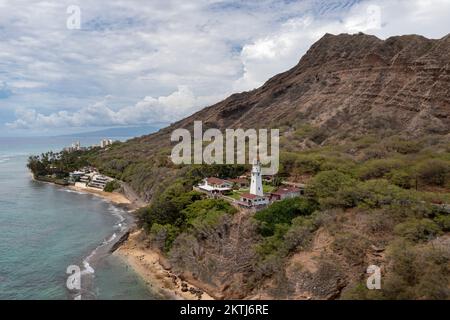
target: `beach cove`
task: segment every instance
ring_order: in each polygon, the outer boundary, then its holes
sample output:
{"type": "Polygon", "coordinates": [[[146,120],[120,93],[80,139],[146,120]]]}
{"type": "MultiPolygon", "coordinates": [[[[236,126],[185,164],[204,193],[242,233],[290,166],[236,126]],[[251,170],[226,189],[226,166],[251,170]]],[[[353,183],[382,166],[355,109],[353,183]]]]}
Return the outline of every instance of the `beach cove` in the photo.
{"type": "MultiPolygon", "coordinates": [[[[133,221],[130,225],[119,234],[114,237],[114,241],[109,242],[104,250],[110,251],[117,246],[117,249],[113,251],[113,256],[118,258],[122,261],[131,269],[138,274],[150,291],[157,294],[165,299],[202,300],[213,300],[213,297],[188,281],[182,280],[170,271],[170,268],[167,267],[168,263],[161,253],[146,246],[142,240],[143,236],[143,231],[136,228],[133,215],[129,209],[127,213],[133,221]]],[[[140,206],[121,193],[117,192],[106,192],[93,188],[78,185],[72,186],[55,186],[61,188],[65,188],[76,192],[88,194],[101,198],[116,205],[123,207],[136,209],[140,206]]]]}
{"type": "Polygon", "coordinates": [[[105,195],[33,181],[26,166],[28,156],[51,150],[60,150],[74,138],[1,138],[0,143],[0,299],[33,299],[58,300],[72,299],[80,292],[73,292],[67,289],[66,284],[68,275],[67,268],[72,265],[79,266],[82,272],[82,299],[159,299],[164,298],[149,290],[138,274],[119,258],[110,254],[107,248],[119,239],[121,234],[134,224],[134,217],[128,212],[127,201],[117,194],[105,195]]]}

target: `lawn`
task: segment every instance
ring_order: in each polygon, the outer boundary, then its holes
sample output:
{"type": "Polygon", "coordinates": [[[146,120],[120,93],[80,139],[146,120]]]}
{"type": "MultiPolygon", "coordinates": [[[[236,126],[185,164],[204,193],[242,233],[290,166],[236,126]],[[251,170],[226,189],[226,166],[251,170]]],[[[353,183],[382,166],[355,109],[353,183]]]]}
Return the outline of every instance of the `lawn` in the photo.
{"type": "MultiPolygon", "coordinates": [[[[247,188],[243,188],[238,190],[233,190],[232,194],[228,195],[232,198],[238,200],[240,199],[241,194],[245,193],[249,193],[250,190],[247,188]]],[[[270,185],[263,184],[263,192],[265,193],[269,193],[273,191],[276,188],[270,185]]]]}

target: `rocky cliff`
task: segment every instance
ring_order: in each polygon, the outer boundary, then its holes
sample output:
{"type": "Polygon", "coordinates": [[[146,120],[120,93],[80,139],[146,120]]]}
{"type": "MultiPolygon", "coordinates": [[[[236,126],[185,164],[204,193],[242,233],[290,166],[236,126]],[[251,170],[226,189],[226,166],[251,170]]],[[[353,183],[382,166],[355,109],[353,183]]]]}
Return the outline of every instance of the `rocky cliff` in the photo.
{"type": "Polygon", "coordinates": [[[194,120],[201,120],[213,127],[276,127],[284,124],[303,122],[326,128],[332,133],[341,135],[384,131],[403,132],[414,135],[419,135],[425,132],[448,133],[450,128],[450,35],[438,40],[432,40],[416,35],[399,36],[381,40],[374,36],[362,34],[353,35],[343,34],[336,36],[327,34],[312,46],[295,67],[270,79],[261,87],[250,92],[235,94],[223,101],[204,109],[190,117],[175,124],[171,127],[186,127],[194,120]]]}
{"type": "Polygon", "coordinates": [[[252,91],[235,94],[224,100],[151,135],[140,137],[114,147],[96,157],[96,163],[103,171],[124,181],[149,201],[188,171],[173,165],[168,157],[170,153],[170,135],[175,128],[192,129],[194,120],[202,120],[204,127],[227,128],[280,128],[285,142],[281,150],[289,155],[282,160],[284,173],[290,178],[323,176],[315,180],[321,191],[311,197],[321,204],[321,208],[311,220],[293,220],[279,228],[290,228],[286,234],[262,239],[252,215],[241,212],[232,216],[226,216],[214,226],[195,234],[187,229],[177,235],[168,255],[176,272],[207,285],[212,295],[221,298],[333,299],[338,297],[406,299],[429,298],[445,299],[450,295],[449,246],[450,220],[446,213],[436,210],[436,204],[449,202],[450,178],[450,35],[436,41],[415,35],[395,37],[384,40],[364,34],[335,36],[327,34],[310,48],[295,67],[270,79],[261,87],[252,91]],[[367,265],[380,265],[386,275],[386,290],[381,293],[367,293],[364,284],[367,265]],[[305,124],[320,133],[313,139],[302,135],[305,124]],[[321,195],[326,188],[331,188],[330,195],[321,195]],[[257,247],[266,253],[264,257],[258,252],[257,247]]]}

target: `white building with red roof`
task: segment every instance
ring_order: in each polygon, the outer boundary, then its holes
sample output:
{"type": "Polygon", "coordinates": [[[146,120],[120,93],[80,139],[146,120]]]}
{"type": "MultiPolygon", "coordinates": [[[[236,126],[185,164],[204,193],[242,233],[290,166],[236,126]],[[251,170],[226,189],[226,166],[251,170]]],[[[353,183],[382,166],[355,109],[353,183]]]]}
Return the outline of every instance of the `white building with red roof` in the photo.
{"type": "Polygon", "coordinates": [[[247,208],[253,208],[264,207],[268,205],[270,201],[269,202],[269,197],[264,195],[262,196],[255,195],[250,193],[245,193],[240,195],[240,200],[236,203],[242,207],[247,208]]]}
{"type": "Polygon", "coordinates": [[[201,184],[197,186],[198,189],[211,195],[222,194],[228,191],[232,190],[233,184],[232,182],[214,177],[208,177],[210,178],[205,178],[201,184]]]}

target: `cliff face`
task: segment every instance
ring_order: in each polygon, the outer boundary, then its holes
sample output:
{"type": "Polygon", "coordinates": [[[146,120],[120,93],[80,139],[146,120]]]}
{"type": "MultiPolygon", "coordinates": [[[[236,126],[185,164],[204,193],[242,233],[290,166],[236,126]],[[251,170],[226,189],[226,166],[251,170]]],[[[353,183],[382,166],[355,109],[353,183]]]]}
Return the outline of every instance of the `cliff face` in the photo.
{"type": "Polygon", "coordinates": [[[201,120],[214,127],[275,127],[291,122],[307,122],[320,127],[325,127],[335,133],[346,133],[355,134],[387,130],[417,135],[424,133],[447,133],[450,128],[450,36],[437,40],[431,40],[417,35],[393,37],[383,41],[374,36],[344,34],[336,36],[327,34],[309,49],[297,66],[286,72],[273,77],[261,87],[255,90],[234,95],[175,124],[174,127],[186,127],[194,120],[201,120]]]}
{"type": "MultiPolygon", "coordinates": [[[[99,155],[99,167],[127,183],[148,200],[182,174],[183,170],[174,166],[167,157],[170,152],[170,135],[175,128],[192,129],[194,120],[201,120],[205,127],[224,128],[281,128],[292,133],[306,123],[324,131],[323,137],[314,143],[329,144],[350,142],[350,138],[367,134],[375,135],[374,148],[362,146],[352,147],[327,168],[335,168],[338,162],[378,159],[395,153],[394,162],[382,164],[396,168],[409,161],[413,167],[427,159],[428,146],[442,159],[449,149],[450,125],[450,35],[436,41],[414,35],[389,38],[385,41],[364,34],[335,36],[327,34],[312,47],[294,68],[270,79],[261,87],[252,91],[236,94],[154,134],[131,140],[99,155]],[[385,145],[376,144],[392,135],[400,135],[409,138],[430,135],[419,149],[407,144],[392,148],[392,141],[385,145]]],[[[322,213],[320,229],[310,233],[297,230],[299,239],[308,239],[309,245],[305,250],[293,252],[285,262],[277,259],[256,263],[255,245],[261,241],[253,221],[243,213],[225,219],[214,229],[209,229],[198,237],[185,233],[178,236],[170,253],[170,258],[177,273],[205,282],[219,298],[261,298],[331,299],[340,297],[343,289],[364,280],[366,266],[371,264],[386,265],[385,250],[397,237],[393,229],[409,215],[396,209],[378,208],[374,210],[331,211],[322,213]]],[[[418,273],[427,266],[426,253],[434,243],[408,249],[418,273]]],[[[404,251],[401,243],[389,249],[391,256],[400,257],[404,251]]],[[[309,145],[306,140],[304,144],[294,144],[290,150],[294,153],[309,145]]],[[[397,177],[406,178],[407,185],[411,182],[407,168],[397,177]]],[[[336,153],[322,154],[321,159],[336,157],[336,153]]],[[[374,179],[388,178],[376,170],[374,179]]],[[[392,289],[400,276],[394,273],[392,289]]],[[[441,274],[430,269],[426,275],[441,274]]],[[[394,289],[391,297],[401,297],[394,289]]],[[[417,186],[417,171],[412,172],[417,186]]],[[[448,241],[448,234],[439,243],[448,241]]],[[[444,255],[437,253],[437,262],[444,255]]]]}
{"type": "Polygon", "coordinates": [[[376,37],[363,34],[351,35],[343,34],[335,36],[327,34],[310,48],[295,67],[270,79],[261,87],[252,91],[235,94],[220,102],[204,109],[153,134],[134,139],[111,151],[100,155],[100,161],[119,173],[128,172],[127,182],[146,199],[151,199],[156,183],[173,175],[171,170],[165,170],[171,165],[163,162],[170,152],[170,135],[175,128],[192,129],[194,120],[203,120],[204,127],[227,128],[270,128],[297,127],[302,124],[309,124],[321,129],[324,133],[319,143],[332,143],[345,141],[349,137],[370,133],[385,136],[400,134],[408,136],[421,136],[428,133],[445,134],[450,133],[450,35],[438,40],[432,40],[416,35],[393,37],[383,41],[376,37]],[[134,173],[128,165],[147,162],[145,172],[134,173]],[[166,155],[155,161],[155,157],[164,151],[166,155]]]}

